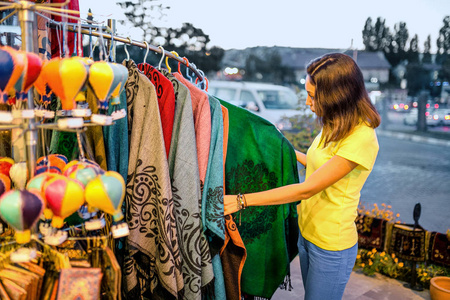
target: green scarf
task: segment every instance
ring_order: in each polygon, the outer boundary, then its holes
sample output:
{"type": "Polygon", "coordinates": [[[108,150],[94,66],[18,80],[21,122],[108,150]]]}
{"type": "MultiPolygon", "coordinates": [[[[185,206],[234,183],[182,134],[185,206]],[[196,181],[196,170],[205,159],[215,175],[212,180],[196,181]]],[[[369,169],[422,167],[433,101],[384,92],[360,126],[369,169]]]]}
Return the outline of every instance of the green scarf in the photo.
{"type": "MultiPolygon", "coordinates": [[[[298,172],[295,152],[291,144],[275,126],[266,120],[246,110],[221,100],[221,104],[229,110],[229,130],[228,147],[225,167],[226,185],[225,194],[249,193],[263,191],[290,184],[299,182],[298,172]]],[[[298,253],[297,247],[298,231],[296,207],[297,203],[283,205],[251,207],[234,214],[235,221],[248,253],[242,275],[242,290],[243,294],[266,298],[271,298],[278,287],[282,284],[289,274],[289,267],[290,263],[298,253]]]]}

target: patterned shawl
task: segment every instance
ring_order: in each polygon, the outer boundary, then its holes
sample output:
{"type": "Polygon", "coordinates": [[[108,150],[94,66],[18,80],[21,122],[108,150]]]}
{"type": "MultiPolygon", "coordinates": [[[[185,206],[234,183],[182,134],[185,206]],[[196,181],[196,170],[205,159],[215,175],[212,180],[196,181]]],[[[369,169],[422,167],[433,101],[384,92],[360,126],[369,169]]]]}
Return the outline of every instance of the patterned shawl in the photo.
{"type": "Polygon", "coordinates": [[[172,82],[176,97],[176,105],[172,139],[169,157],[169,165],[172,183],[172,187],[175,209],[175,215],[177,222],[177,230],[182,256],[183,275],[185,284],[184,299],[200,299],[203,294],[207,294],[212,291],[214,275],[211,262],[211,256],[208,243],[202,229],[201,217],[199,209],[199,203],[201,195],[195,135],[193,110],[189,90],[171,74],[165,70],[160,71],[172,82]]]}
{"type": "Polygon", "coordinates": [[[222,246],[225,235],[224,230],[223,182],[224,182],[223,171],[224,166],[223,161],[223,119],[221,106],[219,101],[213,97],[209,97],[210,108],[211,112],[211,140],[208,164],[202,195],[202,223],[208,228],[206,232],[209,238],[215,239],[219,238],[217,248],[216,254],[222,246]]]}
{"type": "MultiPolygon", "coordinates": [[[[271,123],[247,110],[238,107],[224,101],[220,102],[229,110],[229,133],[226,164],[226,194],[232,194],[256,192],[270,189],[298,182],[298,173],[295,152],[291,144],[271,123]]],[[[287,205],[250,207],[241,211],[242,223],[238,228],[248,254],[242,276],[242,292],[246,294],[266,298],[270,298],[289,272],[289,264],[297,253],[298,226],[297,225],[296,204],[285,204],[287,205]]],[[[240,218],[237,212],[234,217],[240,218]]]]}
{"type": "Polygon", "coordinates": [[[140,70],[148,77],[155,87],[157,94],[158,101],[163,133],[167,157],[168,157],[172,135],[173,129],[175,106],[175,96],[173,87],[171,82],[160,72],[148,63],[142,63],[138,64],[138,70],[140,70]]]}
{"type": "Polygon", "coordinates": [[[153,294],[161,294],[161,286],[175,298],[184,286],[181,271],[181,260],[176,229],[176,221],[173,213],[174,205],[172,197],[168,164],[166,159],[164,145],[155,88],[145,75],[141,74],[133,61],[129,60],[124,62],[129,71],[129,76],[126,86],[128,117],[129,141],[129,158],[126,194],[126,220],[130,229],[130,234],[127,239],[128,253],[125,253],[124,288],[124,297],[131,299],[151,298],[153,294]]]}
{"type": "Polygon", "coordinates": [[[223,198],[224,191],[223,186],[224,179],[223,146],[223,124],[222,107],[217,99],[209,96],[209,101],[211,112],[211,140],[208,164],[202,195],[202,221],[207,227],[206,233],[209,242],[210,248],[213,258],[212,263],[215,276],[215,297],[218,299],[226,299],[222,265],[219,254],[220,250],[224,243],[225,235],[225,230],[223,198]]]}
{"type": "Polygon", "coordinates": [[[193,110],[196,141],[199,173],[202,190],[206,174],[208,163],[211,134],[211,114],[209,104],[208,97],[205,93],[183,77],[180,73],[173,73],[174,76],[184,85],[188,88],[191,95],[192,106],[193,110]]]}

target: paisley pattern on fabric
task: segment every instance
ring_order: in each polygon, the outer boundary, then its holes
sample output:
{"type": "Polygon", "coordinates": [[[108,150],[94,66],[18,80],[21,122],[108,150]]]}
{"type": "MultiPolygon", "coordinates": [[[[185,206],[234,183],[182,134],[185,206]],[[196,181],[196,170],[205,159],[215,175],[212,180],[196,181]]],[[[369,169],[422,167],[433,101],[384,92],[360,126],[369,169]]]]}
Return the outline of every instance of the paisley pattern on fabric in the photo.
{"type": "MultiPolygon", "coordinates": [[[[226,185],[230,191],[237,193],[248,193],[262,191],[275,188],[277,185],[278,179],[274,172],[270,172],[264,163],[255,164],[252,160],[245,160],[243,164],[239,164],[236,168],[232,168],[226,175],[226,185]]],[[[273,223],[277,217],[277,206],[268,206],[264,207],[250,207],[233,215],[242,221],[240,226],[239,224],[239,232],[245,244],[246,243],[251,243],[261,235],[265,233],[271,229],[273,223]],[[240,212],[241,216],[238,215],[240,212]]]]}
{"type": "Polygon", "coordinates": [[[223,200],[224,190],[222,185],[213,189],[209,188],[207,194],[207,198],[211,208],[206,215],[208,221],[215,224],[220,230],[224,231],[225,229],[224,221],[223,210],[223,200]]]}
{"type": "Polygon", "coordinates": [[[183,277],[187,295],[199,294],[201,290],[201,273],[202,261],[197,258],[207,256],[201,259],[211,262],[211,258],[205,236],[201,234],[200,217],[200,213],[192,213],[192,211],[183,207],[181,197],[177,195],[178,190],[172,183],[172,192],[174,203],[175,214],[177,219],[177,229],[182,259],[183,271],[183,277]]]}
{"type": "Polygon", "coordinates": [[[199,174],[196,149],[192,106],[188,89],[165,70],[160,71],[171,81],[176,96],[176,106],[171,147],[169,155],[169,164],[172,186],[172,195],[174,203],[174,212],[176,220],[182,260],[183,276],[185,287],[183,299],[199,299],[214,287],[209,284],[214,283],[213,278],[212,259],[208,242],[204,233],[200,213],[201,198],[199,174]]]}
{"type": "Polygon", "coordinates": [[[124,270],[124,287],[127,299],[147,299],[154,293],[158,293],[164,290],[175,297],[183,292],[183,279],[181,273],[181,263],[180,252],[176,228],[176,221],[173,213],[174,207],[170,184],[168,165],[165,156],[157,155],[165,150],[158,116],[158,111],[155,92],[152,85],[138,70],[134,62],[130,60],[126,64],[129,71],[129,77],[126,86],[130,151],[125,200],[125,218],[131,232],[126,241],[120,241],[118,248],[125,253],[124,270]]]}

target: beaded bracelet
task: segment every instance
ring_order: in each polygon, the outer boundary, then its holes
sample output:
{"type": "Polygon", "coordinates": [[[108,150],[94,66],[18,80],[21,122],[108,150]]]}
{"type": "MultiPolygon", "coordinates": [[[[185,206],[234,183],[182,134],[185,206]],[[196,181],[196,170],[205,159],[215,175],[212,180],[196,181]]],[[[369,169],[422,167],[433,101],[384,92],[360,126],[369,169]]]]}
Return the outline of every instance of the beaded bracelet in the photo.
{"type": "Polygon", "coordinates": [[[239,213],[239,225],[241,225],[241,210],[245,209],[247,207],[247,203],[245,197],[245,195],[239,193],[237,196],[237,206],[239,213]]]}

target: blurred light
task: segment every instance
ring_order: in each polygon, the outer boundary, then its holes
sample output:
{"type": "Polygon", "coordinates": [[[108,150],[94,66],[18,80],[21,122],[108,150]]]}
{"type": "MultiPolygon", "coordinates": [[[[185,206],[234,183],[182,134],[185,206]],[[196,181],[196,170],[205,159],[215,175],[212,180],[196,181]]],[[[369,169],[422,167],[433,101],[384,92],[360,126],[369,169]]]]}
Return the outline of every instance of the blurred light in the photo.
{"type": "Polygon", "coordinates": [[[399,108],[398,104],[394,104],[393,108],[396,110],[399,108]]]}
{"type": "Polygon", "coordinates": [[[445,115],[444,119],[446,120],[450,120],[450,115],[445,115]]]}
{"type": "Polygon", "coordinates": [[[433,115],[433,119],[435,120],[438,120],[439,118],[439,116],[437,115],[433,115]]]}
{"type": "Polygon", "coordinates": [[[408,105],[404,105],[404,109],[407,110],[409,109],[409,106],[408,105]]]}
{"type": "Polygon", "coordinates": [[[416,101],[413,102],[413,107],[417,107],[418,106],[418,102],[416,101]]]}
{"type": "Polygon", "coordinates": [[[449,84],[449,82],[445,81],[443,82],[443,86],[448,86],[449,84]]]}
{"type": "Polygon", "coordinates": [[[205,54],[206,56],[210,56],[212,54],[210,52],[206,52],[205,54]]]}
{"type": "Polygon", "coordinates": [[[435,85],[437,86],[441,86],[441,82],[438,81],[438,83],[437,81],[435,85]]]}
{"type": "Polygon", "coordinates": [[[225,67],[224,73],[228,75],[233,75],[238,73],[239,71],[239,69],[234,67],[234,68],[227,67],[226,69],[225,67]]]}
{"type": "Polygon", "coordinates": [[[434,103],[434,108],[437,108],[435,109],[439,108],[439,104],[437,102],[435,105],[434,103]]]}
{"type": "Polygon", "coordinates": [[[377,83],[378,81],[378,79],[374,77],[373,76],[370,80],[371,83],[377,83]]]}
{"type": "Polygon", "coordinates": [[[402,103],[400,103],[399,108],[404,108],[404,104],[402,103]]]}
{"type": "Polygon", "coordinates": [[[427,111],[426,113],[425,111],[425,116],[429,116],[430,113],[427,111]]]}
{"type": "Polygon", "coordinates": [[[426,105],[426,108],[430,108],[430,104],[428,102],[426,105]]]}
{"type": "Polygon", "coordinates": [[[300,82],[302,85],[305,84],[306,80],[303,78],[299,80],[301,81],[300,82]]]}

